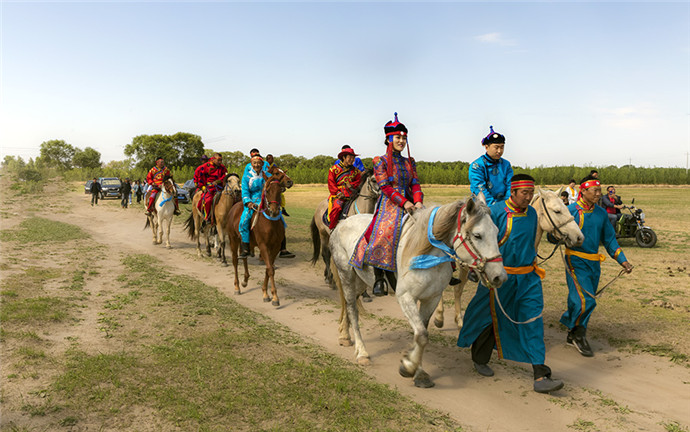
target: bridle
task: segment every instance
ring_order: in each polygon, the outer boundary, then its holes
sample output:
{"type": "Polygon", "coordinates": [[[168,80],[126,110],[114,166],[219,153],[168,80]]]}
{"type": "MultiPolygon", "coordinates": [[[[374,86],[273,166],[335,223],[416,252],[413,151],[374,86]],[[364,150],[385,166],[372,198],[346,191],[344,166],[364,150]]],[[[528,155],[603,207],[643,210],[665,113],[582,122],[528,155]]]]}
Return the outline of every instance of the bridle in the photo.
{"type": "Polygon", "coordinates": [[[282,207],[280,201],[280,197],[277,201],[273,200],[269,201],[266,195],[266,192],[272,183],[276,183],[280,187],[282,187],[281,182],[283,178],[282,176],[280,179],[275,179],[269,178],[264,189],[262,193],[262,212],[267,219],[272,220],[276,220],[280,219],[282,207]],[[278,207],[277,216],[269,216],[266,212],[271,204],[276,204],[278,207]]]}
{"type": "Polygon", "coordinates": [[[463,204],[458,213],[457,222],[457,233],[450,244],[454,245],[459,240],[469,254],[473,259],[472,263],[469,264],[461,260],[456,255],[455,258],[457,265],[471,269],[476,269],[479,273],[487,287],[491,285],[484,274],[486,264],[493,262],[503,262],[501,253],[491,258],[482,257],[481,254],[471,238],[465,238],[462,234],[462,214],[466,208],[466,204],[463,204]]]}
{"type": "Polygon", "coordinates": [[[562,245],[565,244],[566,235],[559,229],[574,220],[574,217],[571,215],[562,223],[558,225],[555,223],[549,211],[544,198],[540,195],[539,199],[541,203],[541,206],[549,221],[553,228],[558,234],[558,241],[551,252],[547,258],[541,257],[537,252],[537,256],[542,260],[539,264],[540,265],[542,264],[552,257],[557,249],[562,245]]]}

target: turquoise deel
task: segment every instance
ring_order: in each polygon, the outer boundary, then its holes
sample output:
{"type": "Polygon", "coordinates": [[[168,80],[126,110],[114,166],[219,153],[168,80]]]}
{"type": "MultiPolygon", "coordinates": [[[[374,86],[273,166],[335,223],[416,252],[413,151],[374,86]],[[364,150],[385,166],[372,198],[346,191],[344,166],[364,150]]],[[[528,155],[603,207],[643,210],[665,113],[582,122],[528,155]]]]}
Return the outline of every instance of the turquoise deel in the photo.
{"type": "MultiPolygon", "coordinates": [[[[560,322],[570,329],[580,325],[586,328],[592,313],[596,306],[595,294],[599,283],[600,275],[600,261],[589,260],[568,254],[565,261],[573,270],[577,283],[573,279],[569,272],[566,268],[566,279],[568,287],[567,311],[562,315],[560,322]]],[[[599,250],[599,244],[602,243],[607,253],[619,263],[623,263],[627,260],[622,250],[615,256],[620,247],[615,237],[615,232],[604,209],[596,205],[590,210],[585,209],[582,201],[568,205],[568,210],[573,216],[575,221],[580,227],[585,239],[582,246],[570,248],[575,251],[591,254],[597,254],[599,250]]]]}
{"type": "MultiPolygon", "coordinates": [[[[496,303],[492,311],[491,299],[495,293],[479,282],[476,294],[470,302],[464,316],[464,324],[459,334],[457,345],[461,347],[469,347],[486,327],[493,325],[496,336],[496,347],[501,358],[533,364],[545,364],[545,349],[542,317],[527,324],[515,324],[509,321],[496,303]]],[[[534,247],[537,225],[537,213],[530,205],[525,213],[516,212],[503,201],[490,206],[492,219],[499,229],[498,240],[503,239],[507,231],[509,218],[512,219],[512,227],[506,241],[500,246],[504,267],[520,267],[532,265],[537,254],[534,247]]],[[[524,274],[509,274],[507,280],[497,291],[501,303],[506,312],[514,321],[523,322],[541,314],[543,307],[543,298],[541,280],[535,272],[524,274]]]]}
{"type": "Polygon", "coordinates": [[[257,209],[261,202],[261,196],[265,181],[261,174],[257,175],[255,171],[252,170],[243,176],[241,188],[242,188],[242,200],[244,207],[240,220],[239,229],[242,240],[242,242],[249,243],[250,239],[250,228],[251,218],[254,212],[254,210],[248,208],[247,203],[252,202],[256,205],[257,209]]]}
{"type": "Polygon", "coordinates": [[[513,175],[513,170],[510,162],[502,158],[495,160],[485,154],[470,164],[469,173],[470,188],[472,193],[477,195],[481,192],[485,194],[486,201],[489,206],[502,201],[508,198],[510,193],[510,182],[513,175]]]}

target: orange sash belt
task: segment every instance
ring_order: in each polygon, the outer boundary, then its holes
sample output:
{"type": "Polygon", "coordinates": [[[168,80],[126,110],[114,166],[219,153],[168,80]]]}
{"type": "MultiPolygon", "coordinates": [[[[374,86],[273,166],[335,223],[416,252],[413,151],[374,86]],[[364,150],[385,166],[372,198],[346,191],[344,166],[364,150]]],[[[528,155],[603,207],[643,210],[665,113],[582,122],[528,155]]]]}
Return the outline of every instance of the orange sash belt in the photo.
{"type": "Polygon", "coordinates": [[[605,254],[596,253],[596,254],[580,252],[566,248],[565,255],[573,255],[587,260],[594,261],[598,261],[603,262],[606,258],[605,254]]]}
{"type": "Polygon", "coordinates": [[[515,267],[504,267],[506,273],[511,274],[527,274],[533,271],[541,278],[539,279],[544,279],[545,275],[545,270],[539,267],[535,264],[529,266],[515,267]]]}

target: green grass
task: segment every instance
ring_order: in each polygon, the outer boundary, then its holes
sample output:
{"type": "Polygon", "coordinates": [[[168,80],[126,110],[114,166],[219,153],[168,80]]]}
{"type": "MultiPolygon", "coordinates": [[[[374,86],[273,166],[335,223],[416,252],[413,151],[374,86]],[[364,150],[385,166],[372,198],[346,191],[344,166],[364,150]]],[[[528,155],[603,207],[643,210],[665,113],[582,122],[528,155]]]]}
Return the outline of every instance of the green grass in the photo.
{"type": "Polygon", "coordinates": [[[82,229],[74,225],[54,221],[38,217],[33,217],[23,220],[19,225],[18,229],[0,231],[0,241],[15,241],[23,243],[50,242],[62,242],[79,239],[87,238],[88,236],[82,229]]]}
{"type": "Polygon", "coordinates": [[[28,298],[10,302],[6,302],[0,310],[0,320],[4,323],[9,323],[16,322],[32,324],[43,324],[53,322],[62,322],[69,318],[69,310],[70,304],[62,299],[54,297],[39,297],[35,298],[28,298]]]}

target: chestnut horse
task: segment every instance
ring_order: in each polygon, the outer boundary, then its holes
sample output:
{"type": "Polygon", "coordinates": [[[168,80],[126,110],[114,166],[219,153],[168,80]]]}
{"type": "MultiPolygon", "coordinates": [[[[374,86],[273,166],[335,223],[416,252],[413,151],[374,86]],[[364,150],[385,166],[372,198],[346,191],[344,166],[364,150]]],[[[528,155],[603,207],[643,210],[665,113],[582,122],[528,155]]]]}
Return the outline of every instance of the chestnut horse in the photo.
{"type": "Polygon", "coordinates": [[[228,234],[225,230],[226,220],[234,204],[242,201],[241,194],[241,186],[239,176],[235,173],[229,173],[226,177],[226,185],[214,207],[214,213],[216,224],[216,228],[218,243],[218,254],[224,266],[228,265],[225,253],[225,247],[227,243],[228,234]]]}
{"type": "MultiPolygon", "coordinates": [[[[281,248],[281,244],[285,236],[285,223],[282,216],[281,193],[292,184],[292,180],[282,171],[275,166],[268,169],[270,177],[263,173],[265,182],[259,209],[252,217],[251,221],[250,242],[250,251],[255,247],[259,248],[261,258],[266,266],[265,276],[262,287],[263,302],[271,301],[273,306],[280,306],[274,277],[275,273],[274,262],[281,248]],[[271,285],[271,295],[270,298],[267,291],[269,280],[271,285]]],[[[239,223],[244,207],[243,203],[239,201],[231,209],[223,229],[229,239],[235,276],[234,280],[235,294],[241,294],[240,290],[238,273],[239,249],[241,238],[239,231],[239,223]]],[[[244,272],[242,287],[246,287],[249,277],[247,258],[243,258],[244,272]]]]}

